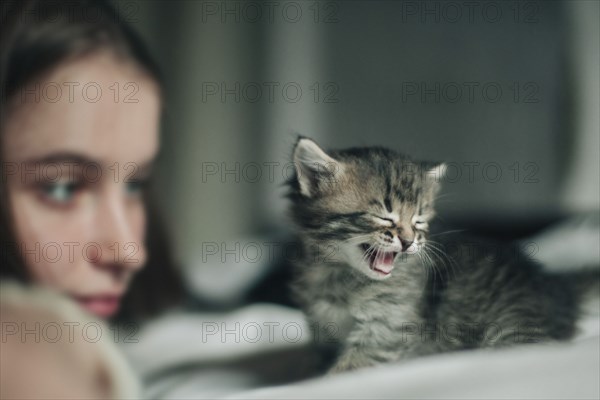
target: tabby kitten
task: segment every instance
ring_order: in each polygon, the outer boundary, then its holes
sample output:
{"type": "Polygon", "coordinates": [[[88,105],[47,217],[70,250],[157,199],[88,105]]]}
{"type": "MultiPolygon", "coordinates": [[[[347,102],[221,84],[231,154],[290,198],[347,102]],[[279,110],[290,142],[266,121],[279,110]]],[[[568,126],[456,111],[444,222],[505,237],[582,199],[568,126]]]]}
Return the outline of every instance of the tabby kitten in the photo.
{"type": "MultiPolygon", "coordinates": [[[[385,148],[358,148],[326,152],[309,138],[300,138],[292,151],[296,174],[290,181],[291,212],[303,244],[303,254],[296,266],[297,278],[292,290],[314,327],[316,338],[320,344],[333,346],[338,356],[331,372],[343,371],[435,353],[468,348],[495,347],[553,339],[566,339],[574,335],[578,298],[577,278],[546,273],[526,257],[515,257],[515,251],[490,251],[486,243],[449,235],[436,236],[434,241],[428,238],[429,225],[434,215],[434,200],[439,188],[444,165],[417,162],[385,148]]],[[[598,281],[598,272],[593,270],[593,279],[598,281]]]]}

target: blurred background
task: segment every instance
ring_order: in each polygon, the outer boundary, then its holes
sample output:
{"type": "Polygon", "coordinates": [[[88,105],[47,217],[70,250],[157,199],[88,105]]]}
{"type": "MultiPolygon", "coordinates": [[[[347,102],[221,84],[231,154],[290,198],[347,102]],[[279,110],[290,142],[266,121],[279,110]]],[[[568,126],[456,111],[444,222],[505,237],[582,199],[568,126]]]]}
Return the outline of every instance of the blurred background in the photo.
{"type": "Polygon", "coordinates": [[[238,277],[258,279],[275,259],[265,256],[274,242],[283,243],[290,231],[282,184],[291,173],[290,153],[298,133],[313,138],[326,148],[377,145],[389,147],[422,159],[449,162],[449,172],[439,210],[449,223],[517,237],[567,215],[600,210],[599,46],[599,2],[586,0],[453,2],[439,1],[125,1],[114,1],[121,14],[142,34],[164,72],[168,89],[158,193],[172,233],[178,259],[189,275],[189,282],[211,299],[229,301],[238,277]]]}

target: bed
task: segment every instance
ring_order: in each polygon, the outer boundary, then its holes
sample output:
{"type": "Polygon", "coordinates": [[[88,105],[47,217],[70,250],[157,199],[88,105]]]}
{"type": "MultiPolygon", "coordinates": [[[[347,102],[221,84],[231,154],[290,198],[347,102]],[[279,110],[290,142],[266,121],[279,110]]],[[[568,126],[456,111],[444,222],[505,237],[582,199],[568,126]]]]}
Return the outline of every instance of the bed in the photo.
{"type": "MultiPolygon", "coordinates": [[[[312,342],[310,327],[299,310],[285,305],[258,303],[223,311],[203,312],[176,311],[143,327],[135,336],[135,343],[123,344],[123,349],[144,383],[146,398],[167,399],[233,398],[238,399],[384,398],[405,399],[600,399],[600,299],[593,295],[586,304],[584,317],[580,320],[576,337],[568,342],[524,345],[501,350],[474,350],[437,355],[335,375],[325,375],[321,367],[319,354],[312,342]]],[[[598,218],[594,216],[569,220],[524,240],[537,243],[539,249],[538,258],[549,270],[573,269],[591,265],[600,265],[600,234],[598,218]]]]}

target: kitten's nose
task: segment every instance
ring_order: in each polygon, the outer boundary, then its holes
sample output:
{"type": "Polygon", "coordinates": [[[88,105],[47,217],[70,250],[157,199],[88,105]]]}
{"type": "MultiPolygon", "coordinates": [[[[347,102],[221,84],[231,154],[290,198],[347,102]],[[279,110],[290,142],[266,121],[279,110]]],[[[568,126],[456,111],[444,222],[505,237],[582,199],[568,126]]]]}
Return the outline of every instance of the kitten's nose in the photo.
{"type": "Polygon", "coordinates": [[[413,244],[414,240],[414,238],[408,239],[399,238],[400,241],[402,246],[402,250],[405,251],[413,244]]]}
{"type": "Polygon", "coordinates": [[[405,251],[412,245],[415,239],[415,233],[409,225],[401,225],[398,230],[397,235],[402,247],[402,250],[405,251]]]}

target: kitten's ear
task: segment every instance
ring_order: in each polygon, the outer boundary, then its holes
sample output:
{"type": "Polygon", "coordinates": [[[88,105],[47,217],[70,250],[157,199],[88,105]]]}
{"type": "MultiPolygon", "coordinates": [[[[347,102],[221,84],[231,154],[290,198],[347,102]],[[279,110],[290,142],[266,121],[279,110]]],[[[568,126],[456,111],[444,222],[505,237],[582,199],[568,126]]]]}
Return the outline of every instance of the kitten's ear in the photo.
{"type": "Polygon", "coordinates": [[[441,183],[446,174],[447,170],[447,163],[427,163],[424,167],[427,178],[437,183],[441,183]]]}
{"type": "Polygon", "coordinates": [[[300,138],[296,143],[293,154],[293,162],[295,166],[297,179],[301,193],[307,197],[311,197],[324,184],[335,183],[336,177],[342,170],[342,164],[324,152],[313,140],[306,138],[300,138]]]}

